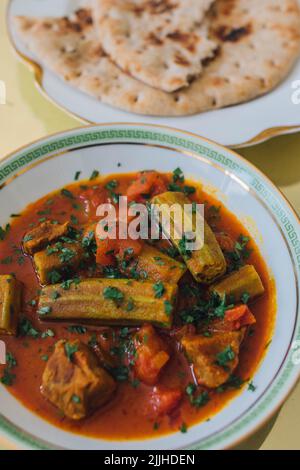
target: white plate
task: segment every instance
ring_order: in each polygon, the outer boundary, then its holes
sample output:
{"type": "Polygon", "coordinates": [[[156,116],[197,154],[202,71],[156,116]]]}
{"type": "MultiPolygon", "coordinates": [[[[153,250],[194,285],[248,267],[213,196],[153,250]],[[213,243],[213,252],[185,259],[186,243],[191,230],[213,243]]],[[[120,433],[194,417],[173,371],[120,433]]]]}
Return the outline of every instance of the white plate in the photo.
{"type": "MultiPolygon", "coordinates": [[[[247,144],[260,142],[276,135],[295,132],[300,129],[300,104],[293,104],[292,96],[295,91],[291,86],[295,81],[300,80],[300,59],[296,66],[283,83],[270,93],[247,103],[219,110],[212,111],[192,116],[167,118],[142,116],[120,110],[106,105],[69,85],[45,68],[40,74],[40,67],[36,68],[36,79],[39,85],[56,104],[85,121],[91,123],[114,122],[128,122],[137,121],[143,123],[151,123],[155,120],[157,124],[171,126],[203,135],[224,145],[236,147],[247,144]]],[[[22,54],[23,58],[28,58],[36,62],[36,58],[30,53],[18,38],[14,35],[12,25],[12,17],[18,14],[38,16],[58,16],[67,15],[79,6],[79,0],[11,0],[8,12],[8,27],[13,42],[18,52],[22,54]]]]}
{"type": "Polygon", "coordinates": [[[163,172],[169,172],[180,165],[186,176],[202,182],[206,190],[217,189],[216,196],[243,222],[258,245],[267,264],[269,272],[275,278],[277,295],[277,316],[273,339],[262,362],[253,379],[257,388],[254,393],[245,390],[209,421],[191,427],[186,434],[176,433],[164,437],[139,441],[115,442],[75,435],[55,427],[28,410],[10,394],[8,389],[0,384],[0,436],[21,448],[57,448],[80,449],[169,449],[182,448],[205,449],[226,448],[246,437],[270,417],[286,398],[300,375],[299,351],[291,347],[300,345],[299,283],[300,271],[300,231],[297,216],[284,198],[271,182],[253,166],[236,154],[218,145],[196,136],[172,129],[136,124],[116,124],[81,128],[56,135],[29,145],[6,158],[0,165],[0,204],[1,208],[0,225],[7,223],[11,213],[18,213],[27,205],[51,191],[73,181],[75,171],[82,170],[82,177],[88,177],[95,168],[103,174],[126,172],[154,168],[163,172]]]}

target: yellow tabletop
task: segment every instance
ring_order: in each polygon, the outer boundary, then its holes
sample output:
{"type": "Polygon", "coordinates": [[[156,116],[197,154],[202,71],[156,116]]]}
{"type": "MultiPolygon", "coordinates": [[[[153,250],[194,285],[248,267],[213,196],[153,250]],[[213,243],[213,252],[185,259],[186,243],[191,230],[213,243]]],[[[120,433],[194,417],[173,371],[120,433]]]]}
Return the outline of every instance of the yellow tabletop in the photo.
{"type": "MultiPolygon", "coordinates": [[[[5,23],[5,12],[7,0],[0,3],[0,43],[1,47],[0,60],[0,80],[5,82],[7,90],[7,98],[6,105],[0,105],[0,158],[20,147],[32,141],[50,134],[80,126],[81,122],[65,113],[49,101],[36,87],[32,71],[19,60],[11,46],[7,35],[5,23]]],[[[246,149],[240,149],[239,153],[244,156],[269,176],[288,198],[296,210],[300,215],[300,133],[276,138],[268,142],[246,149]]],[[[278,449],[295,449],[300,450],[300,383],[279,413],[262,429],[246,442],[238,447],[242,449],[261,449],[265,450],[278,449]]],[[[0,448],[10,448],[10,443],[0,437],[0,448]]],[[[299,120],[300,118],[300,104],[299,106],[299,120]]]]}

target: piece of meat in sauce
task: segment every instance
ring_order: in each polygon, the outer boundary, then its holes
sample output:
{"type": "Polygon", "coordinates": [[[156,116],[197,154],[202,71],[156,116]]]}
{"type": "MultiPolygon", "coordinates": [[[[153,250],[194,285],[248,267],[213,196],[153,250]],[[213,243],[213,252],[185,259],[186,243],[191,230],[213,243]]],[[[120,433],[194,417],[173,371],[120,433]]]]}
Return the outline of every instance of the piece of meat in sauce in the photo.
{"type": "Polygon", "coordinates": [[[69,342],[62,340],[56,343],[55,350],[48,362],[43,374],[41,392],[50,402],[61,410],[66,417],[75,420],[79,420],[86,417],[109,400],[116,388],[115,381],[104,369],[100,367],[97,358],[91,350],[84,344],[77,340],[69,342]]]}
{"type": "Polygon", "coordinates": [[[188,359],[192,365],[195,376],[199,385],[205,386],[209,388],[216,388],[225,383],[236,368],[239,361],[239,351],[241,343],[244,337],[245,329],[241,330],[214,334],[213,336],[207,337],[200,335],[190,335],[184,336],[181,340],[181,344],[188,359]]]}

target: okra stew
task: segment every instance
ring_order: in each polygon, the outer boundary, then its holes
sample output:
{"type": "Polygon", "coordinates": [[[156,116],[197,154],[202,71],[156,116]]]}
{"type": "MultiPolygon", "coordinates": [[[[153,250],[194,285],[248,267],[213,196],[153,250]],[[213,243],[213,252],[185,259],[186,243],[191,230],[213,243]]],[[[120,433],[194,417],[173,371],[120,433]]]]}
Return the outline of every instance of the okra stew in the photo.
{"type": "MultiPolygon", "coordinates": [[[[135,174],[118,174],[102,177],[95,170],[89,180],[80,180],[80,171],[75,174],[73,183],[48,195],[28,206],[22,213],[12,215],[11,220],[0,232],[0,338],[7,345],[6,364],[0,367],[0,382],[29,409],[62,429],[90,436],[115,440],[148,438],[179,431],[187,433],[192,425],[209,420],[243,389],[247,393],[256,393],[256,387],[253,375],[270,341],[275,311],[275,287],[256,245],[236,216],[198,184],[186,180],[178,167],[169,175],[146,170],[135,174]],[[180,238],[164,236],[164,225],[160,224],[157,239],[122,238],[118,233],[115,238],[99,236],[97,229],[100,218],[96,213],[101,203],[111,203],[116,209],[117,227],[120,223],[119,195],[127,196],[129,209],[138,203],[146,207],[150,219],[152,202],[164,210],[177,202],[184,216],[186,203],[204,205],[204,244],[197,250],[187,249],[185,234],[180,238]]],[[[134,220],[128,216],[127,225],[134,220]]]]}

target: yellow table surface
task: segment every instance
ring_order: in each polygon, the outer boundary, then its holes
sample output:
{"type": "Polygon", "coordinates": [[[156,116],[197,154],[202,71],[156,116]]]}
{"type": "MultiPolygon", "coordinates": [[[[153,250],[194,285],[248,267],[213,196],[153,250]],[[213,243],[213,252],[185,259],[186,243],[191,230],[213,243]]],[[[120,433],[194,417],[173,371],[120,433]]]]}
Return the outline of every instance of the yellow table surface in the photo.
{"type": "MultiPolygon", "coordinates": [[[[20,147],[32,141],[50,134],[80,126],[81,122],[70,116],[50,102],[36,87],[32,71],[18,59],[9,42],[5,24],[5,11],[7,0],[1,1],[0,8],[0,79],[5,82],[7,89],[7,105],[0,105],[0,158],[20,147]]],[[[268,142],[246,149],[240,149],[239,152],[269,176],[274,183],[278,186],[290,201],[300,215],[300,133],[292,135],[276,138],[268,142]]],[[[244,449],[295,449],[300,450],[300,383],[281,410],[266,426],[238,448],[244,449]]],[[[0,447],[9,449],[9,442],[2,440],[0,435],[0,447]]],[[[299,106],[299,120],[300,118],[300,104],[299,106]]]]}

